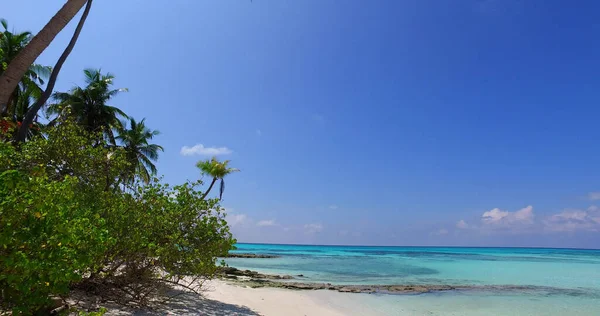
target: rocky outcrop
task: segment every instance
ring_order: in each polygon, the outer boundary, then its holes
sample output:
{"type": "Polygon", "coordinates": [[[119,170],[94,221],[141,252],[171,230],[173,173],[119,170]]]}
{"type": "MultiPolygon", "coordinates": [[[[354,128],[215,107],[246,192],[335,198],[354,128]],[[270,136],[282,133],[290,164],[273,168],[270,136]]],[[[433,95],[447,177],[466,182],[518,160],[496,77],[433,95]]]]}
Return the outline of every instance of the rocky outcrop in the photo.
{"type": "Polygon", "coordinates": [[[445,291],[485,291],[499,293],[519,293],[523,292],[532,293],[538,293],[545,296],[558,295],[581,296],[592,297],[600,299],[600,291],[585,288],[571,289],[560,288],[544,286],[524,285],[490,285],[468,284],[455,284],[451,285],[441,284],[427,285],[429,284],[407,284],[385,285],[342,285],[327,283],[298,282],[297,277],[306,280],[310,279],[299,273],[296,277],[288,275],[279,275],[263,274],[255,271],[247,270],[242,270],[231,267],[221,267],[220,272],[221,276],[234,282],[240,285],[255,288],[267,287],[276,288],[281,288],[295,290],[332,290],[345,293],[368,293],[391,294],[418,294],[445,291]]]}
{"type": "Polygon", "coordinates": [[[254,280],[242,281],[241,284],[254,288],[267,287],[282,288],[296,290],[333,290],[345,293],[376,293],[389,294],[393,293],[400,294],[414,294],[453,290],[457,289],[456,287],[443,285],[335,285],[328,283],[289,282],[280,282],[268,280],[258,280],[254,280]]]}
{"type": "Polygon", "coordinates": [[[346,293],[403,293],[408,294],[425,293],[439,291],[444,291],[457,289],[456,287],[443,285],[335,285],[328,283],[294,282],[286,281],[281,281],[294,279],[294,277],[287,275],[281,275],[263,274],[255,271],[247,270],[242,270],[232,267],[221,267],[220,272],[221,276],[226,279],[235,280],[237,284],[257,288],[263,287],[282,288],[296,290],[333,290],[346,293]]]}
{"type": "Polygon", "coordinates": [[[229,258],[278,258],[281,256],[264,254],[242,253],[230,253],[226,256],[229,258]]]}
{"type": "Polygon", "coordinates": [[[524,292],[533,293],[538,293],[545,296],[560,295],[579,296],[592,297],[600,299],[600,291],[588,289],[567,289],[543,286],[523,285],[474,285],[470,284],[458,285],[429,285],[425,284],[413,285],[414,284],[398,285],[338,285],[327,283],[314,283],[306,282],[286,281],[274,279],[248,278],[244,280],[236,280],[236,284],[256,288],[266,287],[290,289],[293,290],[332,290],[345,293],[412,294],[419,294],[446,291],[486,291],[498,293],[520,293],[524,292]]]}
{"type": "Polygon", "coordinates": [[[293,277],[288,275],[280,275],[262,274],[258,272],[249,270],[242,270],[232,267],[221,267],[219,273],[224,277],[230,279],[236,279],[239,277],[248,277],[246,278],[261,280],[259,279],[274,280],[280,280],[293,279],[293,277]]]}

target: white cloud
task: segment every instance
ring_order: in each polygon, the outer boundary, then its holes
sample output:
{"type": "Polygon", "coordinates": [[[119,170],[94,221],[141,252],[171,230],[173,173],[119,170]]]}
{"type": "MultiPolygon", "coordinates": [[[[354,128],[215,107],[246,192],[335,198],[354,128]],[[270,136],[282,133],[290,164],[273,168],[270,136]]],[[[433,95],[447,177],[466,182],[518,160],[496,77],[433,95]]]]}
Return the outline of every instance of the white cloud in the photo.
{"type": "Polygon", "coordinates": [[[308,224],[304,225],[305,231],[310,234],[317,233],[321,232],[323,229],[323,225],[319,223],[310,223],[312,224],[308,224]]]}
{"type": "Polygon", "coordinates": [[[509,215],[509,212],[505,211],[502,211],[497,208],[495,208],[490,211],[486,212],[483,213],[482,218],[482,222],[490,224],[495,223],[501,221],[501,220],[509,215]]]}
{"type": "MultiPolygon", "coordinates": [[[[468,229],[474,232],[479,232],[484,234],[497,233],[529,233],[560,232],[564,233],[573,232],[600,232],[600,207],[594,205],[584,209],[566,209],[561,212],[537,220],[532,206],[528,206],[514,212],[506,211],[495,208],[482,214],[480,224],[469,224],[463,220],[458,221],[455,225],[457,229],[468,229]]],[[[595,198],[590,193],[589,198],[595,198]]]]}
{"type": "Polygon", "coordinates": [[[597,206],[592,206],[585,210],[567,209],[560,213],[551,216],[544,220],[544,228],[549,231],[558,232],[592,231],[600,231],[600,211],[597,206]]]}
{"type": "Polygon", "coordinates": [[[278,224],[274,221],[276,220],[261,220],[255,225],[260,226],[275,226],[278,224]]]}
{"type": "Polygon", "coordinates": [[[588,193],[588,199],[592,201],[600,200],[600,192],[592,192],[588,193]]]}
{"type": "Polygon", "coordinates": [[[459,229],[468,229],[469,227],[469,225],[463,220],[461,220],[456,223],[456,227],[459,229]]]}
{"type": "Polygon", "coordinates": [[[338,209],[339,207],[336,205],[331,205],[330,204],[329,209],[334,210],[338,209]]]}
{"type": "Polygon", "coordinates": [[[180,151],[181,155],[186,156],[196,155],[209,156],[227,155],[232,153],[232,150],[226,147],[206,147],[202,144],[197,144],[191,147],[187,146],[183,146],[180,151]]]}
{"type": "Polygon", "coordinates": [[[504,227],[517,225],[532,224],[534,219],[533,207],[531,205],[514,212],[503,211],[497,208],[491,210],[483,213],[481,220],[484,225],[497,227],[504,226],[504,227]]]}
{"type": "Polygon", "coordinates": [[[441,235],[446,235],[448,234],[448,230],[444,228],[442,228],[432,234],[437,235],[443,236],[441,235]]]}
{"type": "Polygon", "coordinates": [[[227,223],[231,226],[229,227],[233,227],[235,226],[243,223],[248,219],[246,215],[244,214],[228,214],[226,217],[227,223]]]}

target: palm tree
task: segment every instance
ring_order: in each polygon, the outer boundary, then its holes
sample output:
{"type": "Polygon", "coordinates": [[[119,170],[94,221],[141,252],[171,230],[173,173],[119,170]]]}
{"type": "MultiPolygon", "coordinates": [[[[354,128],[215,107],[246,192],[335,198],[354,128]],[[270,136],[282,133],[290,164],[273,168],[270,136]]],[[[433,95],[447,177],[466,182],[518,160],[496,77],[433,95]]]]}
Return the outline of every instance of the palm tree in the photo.
{"type": "Polygon", "coordinates": [[[239,169],[233,168],[229,168],[228,165],[231,161],[227,160],[220,162],[214,156],[212,159],[204,161],[197,162],[196,166],[200,169],[202,174],[205,175],[211,176],[213,179],[209,187],[202,197],[203,200],[209,193],[217,180],[221,179],[219,199],[221,199],[225,189],[224,177],[231,173],[240,171],[239,169]]]}
{"type": "MultiPolygon", "coordinates": [[[[3,116],[10,116],[16,123],[15,112],[23,112],[23,109],[18,109],[16,105],[24,103],[20,99],[22,94],[27,94],[28,97],[39,98],[42,92],[40,85],[43,85],[45,81],[49,76],[51,71],[50,67],[32,64],[27,70],[9,97],[7,105],[0,114],[3,116]]],[[[8,24],[6,20],[0,18],[0,23],[5,30],[0,34],[0,64],[10,64],[12,60],[16,57],[31,40],[32,36],[30,32],[14,33],[8,30],[8,24]]],[[[3,67],[0,67],[0,74],[3,74],[3,67]]]]}
{"type": "Polygon", "coordinates": [[[72,51],[76,43],[84,25],[91,8],[93,0],[88,0],[86,6],[73,34],[69,43],[57,61],[51,72],[49,80],[45,90],[32,106],[27,111],[23,118],[22,124],[19,128],[16,137],[16,142],[24,142],[29,132],[29,128],[38,116],[38,112],[46,103],[53,91],[59,73],[66,60],[72,51]]]}
{"type": "MultiPolygon", "coordinates": [[[[28,86],[23,90],[19,90],[18,96],[14,105],[15,109],[13,115],[14,121],[19,129],[22,127],[25,115],[30,108],[32,103],[36,101],[39,97],[39,90],[32,86],[28,86]]],[[[23,141],[27,139],[31,139],[33,136],[41,134],[41,129],[45,126],[38,121],[37,114],[32,121],[28,126],[23,141]]]]}
{"type": "Polygon", "coordinates": [[[124,149],[126,154],[127,160],[131,164],[132,172],[127,175],[127,182],[132,182],[135,175],[139,176],[146,184],[150,181],[151,175],[155,175],[157,170],[153,162],[157,160],[159,151],[164,151],[163,147],[148,142],[155,136],[160,134],[158,130],[151,130],[145,126],[145,118],[137,123],[134,118],[130,118],[130,128],[125,130],[121,130],[116,138],[124,149]]]}
{"type": "Polygon", "coordinates": [[[63,6],[51,19],[43,28],[18,54],[7,67],[5,71],[0,76],[0,113],[4,112],[10,97],[16,87],[29,68],[43,51],[45,50],[60,31],[64,28],[83,6],[89,0],[68,0],[63,6]]]}
{"type": "Polygon", "coordinates": [[[116,145],[113,130],[123,130],[123,125],[119,118],[129,118],[122,110],[106,104],[119,93],[129,90],[124,88],[116,89],[111,88],[114,77],[110,72],[103,76],[100,70],[90,69],[84,70],[86,86],[84,87],[76,86],[68,92],[58,92],[54,93],[53,97],[58,103],[50,105],[47,112],[50,115],[56,114],[58,118],[70,116],[81,126],[89,132],[94,133],[102,132],[110,142],[111,144],[116,145]]]}

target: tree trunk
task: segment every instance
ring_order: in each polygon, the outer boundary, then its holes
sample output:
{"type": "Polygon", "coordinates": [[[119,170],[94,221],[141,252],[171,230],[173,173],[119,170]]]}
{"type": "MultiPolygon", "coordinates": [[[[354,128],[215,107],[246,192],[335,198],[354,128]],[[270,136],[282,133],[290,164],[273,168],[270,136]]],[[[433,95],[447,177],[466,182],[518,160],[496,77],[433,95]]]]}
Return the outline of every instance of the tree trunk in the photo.
{"type": "Polygon", "coordinates": [[[4,112],[10,96],[30,66],[37,58],[49,45],[60,31],[64,28],[83,6],[87,0],[69,0],[63,6],[51,19],[37,35],[33,37],[30,43],[22,49],[19,53],[11,62],[5,71],[0,77],[0,112],[4,112]]]}
{"type": "Polygon", "coordinates": [[[74,47],[77,41],[87,17],[91,8],[92,2],[94,0],[88,0],[84,11],[73,35],[68,45],[61,55],[52,71],[46,88],[43,94],[27,112],[19,129],[16,138],[17,143],[25,141],[29,127],[32,123],[41,107],[44,105],[51,95],[53,91],[58,75],[64,63],[74,47]]]}
{"type": "Polygon", "coordinates": [[[215,176],[212,181],[209,187],[202,197],[201,198],[202,200],[208,195],[215,183],[218,180],[215,176]]]}

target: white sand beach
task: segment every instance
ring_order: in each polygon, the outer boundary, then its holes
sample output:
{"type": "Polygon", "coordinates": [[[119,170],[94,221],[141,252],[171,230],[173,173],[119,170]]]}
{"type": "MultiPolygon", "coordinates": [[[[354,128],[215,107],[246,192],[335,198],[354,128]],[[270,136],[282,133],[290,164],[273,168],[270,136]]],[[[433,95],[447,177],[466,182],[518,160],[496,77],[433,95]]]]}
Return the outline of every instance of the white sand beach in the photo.
{"type": "Polygon", "coordinates": [[[216,280],[211,282],[207,287],[206,297],[218,301],[228,304],[245,306],[258,314],[266,316],[274,315],[299,316],[313,315],[334,316],[348,315],[347,311],[338,309],[320,297],[326,297],[330,294],[328,290],[314,291],[296,291],[283,289],[265,288],[247,288],[235,285],[228,284],[223,281],[216,280]]]}
{"type": "Polygon", "coordinates": [[[219,316],[307,316],[319,316],[376,315],[366,307],[357,302],[353,301],[357,294],[348,294],[325,290],[303,291],[269,288],[249,288],[230,284],[220,280],[213,280],[204,284],[205,288],[204,297],[188,292],[183,292],[166,305],[154,310],[136,310],[114,305],[101,304],[109,309],[106,315],[114,316],[129,315],[151,316],[160,315],[196,315],[219,316]]]}

